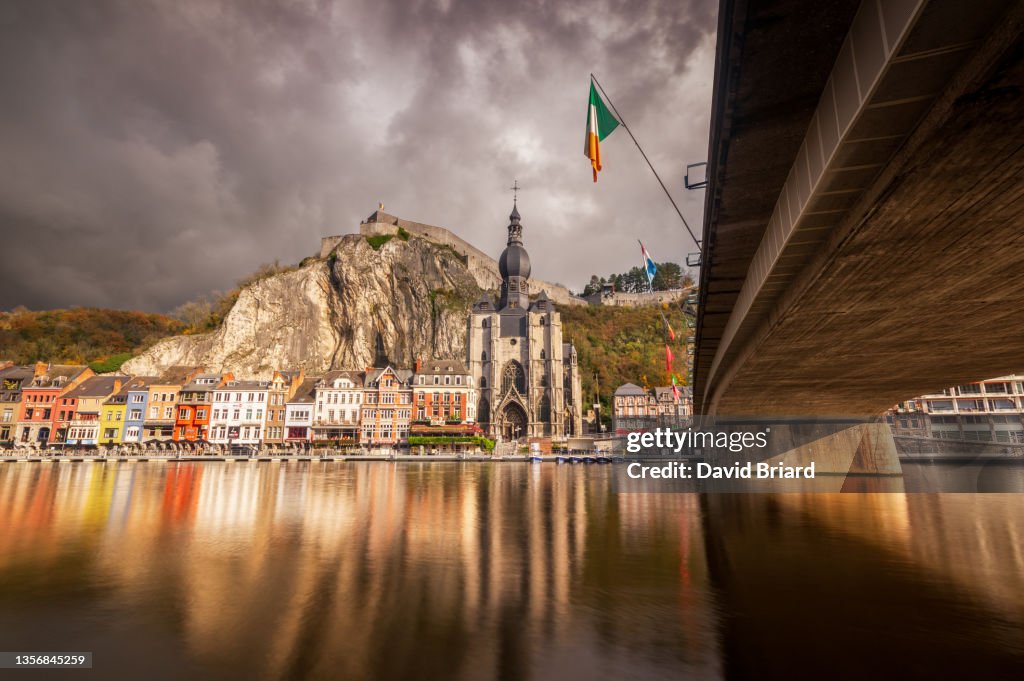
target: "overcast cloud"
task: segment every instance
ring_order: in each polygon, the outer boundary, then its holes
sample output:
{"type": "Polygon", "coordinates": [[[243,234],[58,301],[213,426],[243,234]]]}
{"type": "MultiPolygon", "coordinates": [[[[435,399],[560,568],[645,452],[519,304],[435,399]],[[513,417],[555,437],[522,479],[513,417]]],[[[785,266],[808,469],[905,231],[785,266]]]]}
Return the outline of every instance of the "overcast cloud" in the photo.
{"type": "Polygon", "coordinates": [[[639,262],[637,238],[643,239],[656,259],[681,261],[694,246],[624,130],[602,144],[605,169],[595,186],[582,151],[589,72],[595,72],[645,148],[695,230],[700,225],[704,195],[681,188],[684,165],[706,157],[717,3],[711,0],[485,2],[380,0],[338,2],[198,1],[48,2],[18,1],[0,3],[0,309],[95,306],[166,311],[201,293],[226,288],[265,261],[294,262],[318,250],[320,236],[354,231],[382,200],[387,211],[407,219],[445,226],[496,257],[503,246],[514,177],[523,188],[519,204],[535,276],[580,289],[590,274],[624,270],[639,262]]]}

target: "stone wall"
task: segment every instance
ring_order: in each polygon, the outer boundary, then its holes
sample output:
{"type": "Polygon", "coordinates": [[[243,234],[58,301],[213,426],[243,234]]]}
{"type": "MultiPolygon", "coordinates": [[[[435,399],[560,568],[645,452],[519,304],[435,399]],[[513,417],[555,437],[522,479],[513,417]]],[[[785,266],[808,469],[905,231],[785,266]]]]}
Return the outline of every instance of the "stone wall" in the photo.
{"type": "Polygon", "coordinates": [[[684,299],[691,289],[676,289],[672,290],[638,293],[629,293],[617,292],[606,295],[599,291],[584,298],[590,305],[597,305],[633,307],[659,305],[666,303],[671,303],[684,299]]]}

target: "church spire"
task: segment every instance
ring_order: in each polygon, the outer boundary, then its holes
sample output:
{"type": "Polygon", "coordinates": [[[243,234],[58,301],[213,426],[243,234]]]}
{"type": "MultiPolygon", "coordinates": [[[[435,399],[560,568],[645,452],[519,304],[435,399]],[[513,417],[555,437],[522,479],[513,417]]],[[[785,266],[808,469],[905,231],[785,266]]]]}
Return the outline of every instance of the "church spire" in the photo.
{"type": "Polygon", "coordinates": [[[517,208],[517,203],[514,199],[514,205],[509,218],[507,245],[499,260],[499,270],[503,280],[499,305],[499,311],[508,308],[527,310],[529,306],[529,286],[528,281],[531,271],[530,259],[523,245],[521,218],[517,208]]]}

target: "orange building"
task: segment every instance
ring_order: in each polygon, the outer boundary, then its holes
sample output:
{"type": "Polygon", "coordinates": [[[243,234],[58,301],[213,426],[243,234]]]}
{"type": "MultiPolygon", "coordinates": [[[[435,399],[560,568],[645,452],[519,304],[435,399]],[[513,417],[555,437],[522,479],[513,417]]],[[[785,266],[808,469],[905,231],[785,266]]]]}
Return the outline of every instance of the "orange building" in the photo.
{"type": "Polygon", "coordinates": [[[173,441],[178,442],[204,443],[209,441],[209,432],[214,390],[228,380],[234,380],[233,373],[219,374],[200,374],[195,376],[192,381],[181,388],[175,418],[173,441]]]}
{"type": "Polygon", "coordinates": [[[175,430],[177,403],[181,389],[200,373],[202,369],[198,367],[172,366],[150,385],[147,395],[141,441],[145,443],[156,441],[161,442],[172,441],[175,430]]]}
{"type": "Polygon", "coordinates": [[[377,368],[367,369],[363,391],[363,403],[361,415],[362,443],[373,445],[386,445],[404,442],[408,437],[412,411],[412,386],[413,372],[409,370],[396,369],[389,366],[383,369],[377,368]]]}

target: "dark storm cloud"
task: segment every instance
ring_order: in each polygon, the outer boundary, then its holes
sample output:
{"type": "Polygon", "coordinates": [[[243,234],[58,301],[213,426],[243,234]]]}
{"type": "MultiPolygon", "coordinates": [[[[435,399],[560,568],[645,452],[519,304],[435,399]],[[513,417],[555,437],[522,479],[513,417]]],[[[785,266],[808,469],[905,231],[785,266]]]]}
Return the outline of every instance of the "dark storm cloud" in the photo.
{"type": "MultiPolygon", "coordinates": [[[[679,188],[684,162],[704,159],[714,44],[714,2],[372,2],[194,2],[10,2],[0,5],[0,245],[4,264],[0,282],[0,308],[90,305],[165,310],[208,290],[225,288],[264,261],[293,262],[317,250],[319,236],[350,231],[381,202],[401,217],[447,226],[491,253],[501,249],[513,177],[524,186],[520,205],[536,276],[580,287],[590,274],[622,270],[634,265],[635,238],[644,238],[657,258],[681,260],[692,247],[673,212],[626,135],[615,135],[603,145],[606,169],[595,187],[582,152],[587,74],[597,73],[669,184],[679,188]]],[[[674,191],[692,225],[699,223],[703,195],[674,191]]]]}

